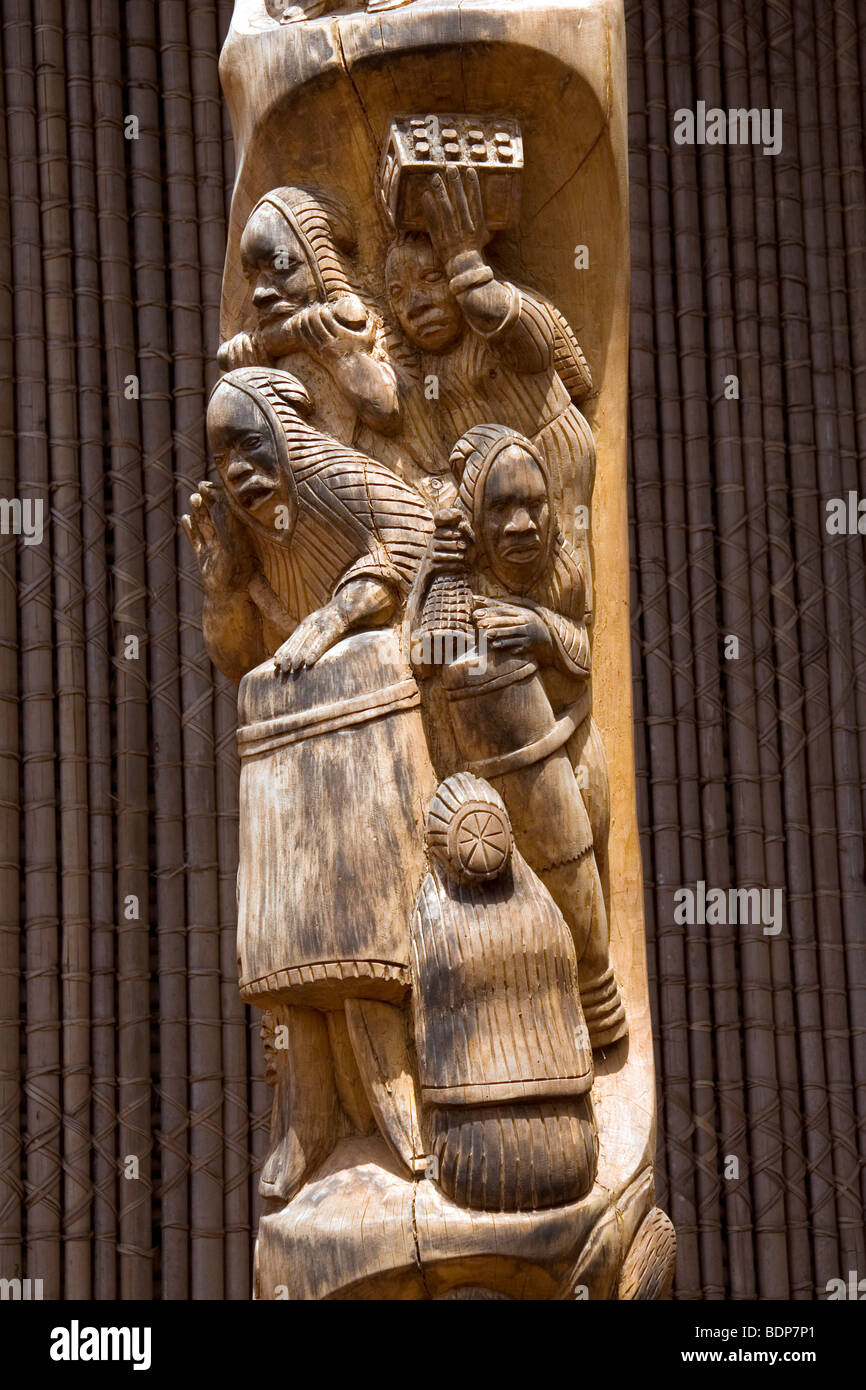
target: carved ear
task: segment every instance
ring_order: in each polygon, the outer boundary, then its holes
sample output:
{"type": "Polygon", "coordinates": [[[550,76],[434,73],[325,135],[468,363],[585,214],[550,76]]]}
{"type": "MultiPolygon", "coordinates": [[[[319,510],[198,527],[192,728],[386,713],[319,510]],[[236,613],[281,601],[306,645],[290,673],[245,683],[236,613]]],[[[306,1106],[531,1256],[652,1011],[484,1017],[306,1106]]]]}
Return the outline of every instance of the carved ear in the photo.
{"type": "Polygon", "coordinates": [[[306,388],[300,380],[288,372],[273,373],[270,379],[271,388],[278,397],[304,419],[309,418],[313,411],[313,402],[306,388]]]}

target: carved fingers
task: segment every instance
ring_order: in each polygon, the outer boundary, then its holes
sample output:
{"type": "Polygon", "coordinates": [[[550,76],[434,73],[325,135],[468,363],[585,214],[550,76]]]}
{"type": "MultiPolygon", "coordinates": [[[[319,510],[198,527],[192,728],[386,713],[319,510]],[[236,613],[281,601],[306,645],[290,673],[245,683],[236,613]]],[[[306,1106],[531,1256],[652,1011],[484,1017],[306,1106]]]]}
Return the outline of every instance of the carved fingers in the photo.
{"type": "Polygon", "coordinates": [[[274,660],[276,670],[285,676],[314,665],[324,653],[337,643],[345,632],[345,623],[335,607],[327,605],[304,618],[289,638],[275,653],[274,660]]]}
{"type": "Polygon", "coordinates": [[[219,592],[246,587],[253,568],[253,561],[248,541],[232,513],[222,488],[206,479],[200,483],[196,492],[190,497],[190,512],[181,518],[181,524],[197,558],[203,584],[210,592],[219,592]]]}
{"type": "MultiPolygon", "coordinates": [[[[201,554],[204,544],[198,519],[194,511],[190,514],[186,514],[181,517],[181,525],[197,557],[201,554]]],[[[190,506],[194,509],[201,500],[199,493],[194,493],[190,500],[190,506]]]]}
{"type": "Polygon", "coordinates": [[[445,177],[435,172],[422,197],[422,207],[429,235],[442,260],[446,264],[461,252],[481,249],[489,239],[477,171],[471,167],[464,170],[462,178],[458,166],[448,164],[445,170],[445,177]]]}
{"type": "Polygon", "coordinates": [[[181,518],[181,523],[194,551],[200,562],[217,543],[216,529],[211,510],[213,502],[211,489],[212,485],[206,482],[201,482],[197,491],[190,496],[190,512],[181,518]]]}
{"type": "Polygon", "coordinates": [[[254,335],[246,333],[239,333],[219,346],[217,354],[217,364],[224,373],[245,366],[262,364],[262,350],[254,335]]]}
{"type": "Polygon", "coordinates": [[[470,222],[476,238],[475,243],[479,248],[485,246],[490,237],[490,233],[487,224],[477,170],[471,167],[464,171],[462,183],[462,188],[470,222]]]}
{"type": "Polygon", "coordinates": [[[373,316],[368,314],[361,300],[356,295],[348,294],[329,302],[309,305],[292,318],[291,325],[297,344],[315,354],[338,356],[360,352],[369,353],[375,344],[376,324],[373,316]]]}
{"type": "Polygon", "coordinates": [[[437,512],[434,518],[435,528],[431,543],[431,556],[434,567],[441,572],[456,572],[463,569],[468,562],[470,548],[474,543],[474,536],[471,526],[463,513],[454,507],[437,512]]]}
{"type": "Polygon", "coordinates": [[[550,644],[550,635],[544,622],[533,610],[514,604],[481,597],[473,615],[476,625],[485,633],[490,646],[497,649],[531,653],[550,644]]]}

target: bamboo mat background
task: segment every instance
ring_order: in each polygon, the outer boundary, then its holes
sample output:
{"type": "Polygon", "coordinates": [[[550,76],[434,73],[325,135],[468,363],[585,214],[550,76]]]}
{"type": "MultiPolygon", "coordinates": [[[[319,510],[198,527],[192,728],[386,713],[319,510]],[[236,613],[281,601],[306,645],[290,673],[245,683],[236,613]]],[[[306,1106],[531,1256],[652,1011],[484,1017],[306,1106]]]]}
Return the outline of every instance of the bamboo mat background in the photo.
{"type": "MultiPolygon", "coordinates": [[[[201,643],[199,582],[176,520],[206,466],[202,414],[212,379],[232,149],[215,66],[231,0],[0,0],[3,90],[0,142],[0,496],[51,500],[50,530],[41,546],[0,539],[0,1277],[43,1278],[45,1297],[248,1298],[256,1182],[270,1108],[255,1023],[237,1001],[233,932],[236,817],[233,690],[212,672],[201,643]],[[139,117],[139,139],[124,138],[127,115],[139,117]]],[[[679,1233],[678,1298],[814,1298],[851,1269],[865,1277],[866,939],[866,554],[863,537],[826,535],[824,501],[866,488],[866,6],[853,0],[627,0],[633,242],[631,476],[634,689],[639,799],[659,1087],[659,1191],[679,1233]],[[673,890],[704,879],[709,885],[784,889],[783,932],[673,926],[673,890]],[[783,152],[673,144],[673,111],[696,104],[783,109],[783,152]],[[724,635],[740,638],[739,661],[722,658],[724,635]],[[740,399],[725,399],[725,376],[739,376],[740,399]]]]}

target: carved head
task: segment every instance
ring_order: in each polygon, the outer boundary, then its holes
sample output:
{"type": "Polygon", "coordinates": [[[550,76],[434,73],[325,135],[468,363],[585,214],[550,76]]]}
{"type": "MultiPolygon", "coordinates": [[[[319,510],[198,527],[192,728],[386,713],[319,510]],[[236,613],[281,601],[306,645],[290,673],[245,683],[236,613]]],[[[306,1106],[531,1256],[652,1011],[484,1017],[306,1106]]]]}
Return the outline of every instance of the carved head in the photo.
{"type": "Polygon", "coordinates": [[[262,323],[278,323],[313,302],[323,302],[352,292],[343,263],[355,250],[355,235],[348,209],[338,197],[316,189],[283,187],[271,191],[258,202],[247,221],[241,240],[240,251],[244,274],[253,287],[253,301],[262,323]]]}
{"type": "Polygon", "coordinates": [[[427,352],[442,352],[460,338],[464,328],[463,317],[459,305],[450,290],[447,276],[429,238],[424,233],[402,234],[392,245],[386,260],[386,284],[390,305],[406,336],[418,347],[427,352]]]}
{"type": "Polygon", "coordinates": [[[458,500],[472,524],[480,554],[486,558],[495,576],[513,592],[527,591],[548,565],[555,526],[549,475],[541,451],[524,436],[504,426],[483,424],[468,431],[455,445],[450,462],[459,484],[458,500]]]}
{"type": "Polygon", "coordinates": [[[208,444],[231,507],[245,522],[271,539],[287,543],[291,538],[297,518],[297,501],[285,430],[313,408],[305,387],[290,373],[253,367],[239,369],[224,375],[213,390],[207,410],[208,444]]]}

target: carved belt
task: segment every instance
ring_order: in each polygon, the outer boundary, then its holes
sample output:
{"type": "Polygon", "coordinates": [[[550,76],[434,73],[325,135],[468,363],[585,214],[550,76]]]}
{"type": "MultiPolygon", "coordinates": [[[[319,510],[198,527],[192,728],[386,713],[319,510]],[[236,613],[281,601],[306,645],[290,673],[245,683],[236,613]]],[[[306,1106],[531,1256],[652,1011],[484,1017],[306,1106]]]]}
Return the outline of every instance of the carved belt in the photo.
{"type": "Polygon", "coordinates": [[[387,714],[415,708],[420,704],[420,695],[414,679],[408,678],[380,689],[335,702],[242,726],[237,730],[238,754],[243,758],[254,757],[303,740],[367,722],[387,714]]]}
{"type": "Polygon", "coordinates": [[[584,695],[565,710],[545,735],[527,745],[498,756],[469,763],[469,770],[477,776],[487,779],[498,777],[521,769],[546,758],[563,746],[584,720],[589,712],[589,695],[584,695]]]}

